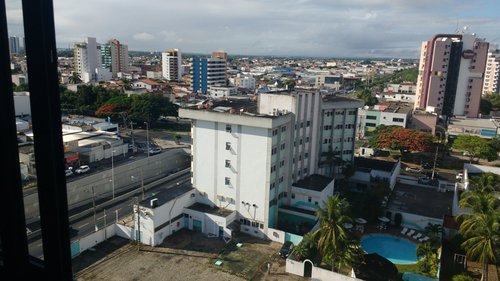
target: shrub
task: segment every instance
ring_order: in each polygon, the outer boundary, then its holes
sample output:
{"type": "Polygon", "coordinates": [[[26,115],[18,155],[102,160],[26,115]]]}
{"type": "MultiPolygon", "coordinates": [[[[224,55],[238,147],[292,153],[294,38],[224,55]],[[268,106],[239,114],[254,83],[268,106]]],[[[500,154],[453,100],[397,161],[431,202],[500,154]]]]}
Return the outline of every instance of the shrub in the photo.
{"type": "Polygon", "coordinates": [[[455,281],[474,281],[474,278],[470,277],[470,276],[464,273],[464,274],[457,275],[453,276],[452,280],[455,281]]]}
{"type": "Polygon", "coordinates": [[[401,226],[402,221],[402,217],[401,213],[396,213],[394,219],[394,223],[397,227],[401,226]]]}

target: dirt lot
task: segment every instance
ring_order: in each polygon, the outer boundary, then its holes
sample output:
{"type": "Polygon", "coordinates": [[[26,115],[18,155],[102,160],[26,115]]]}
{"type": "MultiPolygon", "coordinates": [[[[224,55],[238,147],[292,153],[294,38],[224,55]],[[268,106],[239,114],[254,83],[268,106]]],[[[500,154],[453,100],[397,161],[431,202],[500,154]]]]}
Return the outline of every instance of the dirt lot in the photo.
{"type": "Polygon", "coordinates": [[[166,240],[161,246],[154,248],[142,245],[139,250],[137,246],[124,239],[115,237],[99,245],[93,250],[84,252],[73,260],[73,266],[76,280],[108,280],[112,281],[125,280],[221,280],[304,280],[306,279],[285,273],[285,261],[276,254],[281,245],[273,242],[264,241],[247,236],[240,236],[236,242],[241,243],[241,247],[236,247],[234,243],[227,244],[218,238],[208,238],[204,235],[187,231],[180,231],[166,240]],[[269,274],[267,274],[267,262],[271,262],[272,266],[269,274]],[[215,263],[218,260],[223,260],[222,265],[216,267],[215,263]]]}

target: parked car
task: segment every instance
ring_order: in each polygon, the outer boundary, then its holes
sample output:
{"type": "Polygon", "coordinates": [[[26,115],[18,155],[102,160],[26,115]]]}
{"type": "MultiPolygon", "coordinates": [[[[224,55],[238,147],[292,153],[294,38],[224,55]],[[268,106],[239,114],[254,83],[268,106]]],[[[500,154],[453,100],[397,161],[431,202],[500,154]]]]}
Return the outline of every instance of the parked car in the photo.
{"type": "Polygon", "coordinates": [[[460,172],[456,175],[456,179],[458,180],[462,180],[463,178],[463,174],[464,173],[460,172]]]}
{"type": "Polygon", "coordinates": [[[68,177],[72,175],[73,175],[72,169],[70,168],[69,168],[65,170],[65,174],[67,178],[68,177]]]}
{"type": "Polygon", "coordinates": [[[149,153],[149,155],[154,155],[162,152],[162,149],[160,147],[156,147],[154,148],[150,148],[149,153]]]}
{"type": "Polygon", "coordinates": [[[285,258],[287,258],[291,252],[293,248],[293,243],[290,241],[285,241],[285,242],[279,252],[280,257],[285,258]]]}
{"type": "Polygon", "coordinates": [[[418,178],[418,182],[424,184],[428,184],[432,181],[431,180],[429,177],[425,176],[426,177],[420,177],[418,178]]]}
{"type": "Polygon", "coordinates": [[[84,166],[80,166],[77,170],[76,168],[75,173],[79,174],[88,173],[86,172],[90,171],[90,167],[87,165],[82,165],[84,166]]]}
{"type": "Polygon", "coordinates": [[[427,169],[431,169],[433,165],[431,163],[425,162],[426,163],[422,163],[421,166],[422,168],[427,169]]]}
{"type": "Polygon", "coordinates": [[[407,167],[406,166],[405,171],[410,172],[412,172],[419,173],[423,171],[423,169],[419,167],[407,167]]]}

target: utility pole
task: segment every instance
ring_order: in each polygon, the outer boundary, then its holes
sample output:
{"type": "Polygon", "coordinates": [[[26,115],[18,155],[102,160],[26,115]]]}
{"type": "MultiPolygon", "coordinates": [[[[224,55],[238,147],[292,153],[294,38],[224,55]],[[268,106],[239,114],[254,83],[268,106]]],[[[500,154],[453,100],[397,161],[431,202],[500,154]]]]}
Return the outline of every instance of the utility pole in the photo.
{"type": "Polygon", "coordinates": [[[131,125],[131,129],[132,145],[135,150],[134,134],[133,127],[133,123],[131,120],[130,125],[131,125]]]}
{"type": "Polygon", "coordinates": [[[107,229],[106,218],[106,214],[105,209],[103,209],[103,213],[104,227],[104,240],[108,239],[107,238],[107,229]]]}
{"type": "Polygon", "coordinates": [[[147,153],[148,161],[149,163],[150,151],[149,135],[149,124],[148,122],[144,122],[145,125],[146,123],[147,137],[147,153]]]}
{"type": "Polygon", "coordinates": [[[92,185],[91,187],[92,191],[92,195],[93,211],[93,216],[95,228],[95,232],[96,231],[98,230],[96,218],[96,210],[95,199],[95,195],[94,186],[92,185]]]}
{"type": "Polygon", "coordinates": [[[141,184],[142,196],[142,200],[146,199],[145,198],[145,191],[144,186],[143,175],[143,171],[141,168],[141,184]]]}
{"type": "Polygon", "coordinates": [[[434,179],[436,166],[437,158],[438,154],[438,150],[439,146],[436,146],[436,151],[434,161],[432,175],[431,179],[434,179]]]}
{"type": "Polygon", "coordinates": [[[137,242],[137,249],[139,252],[141,239],[140,226],[140,212],[139,201],[138,197],[136,197],[137,207],[137,218],[138,223],[137,234],[138,237],[137,242]]]}
{"type": "Polygon", "coordinates": [[[114,168],[114,153],[117,151],[113,150],[111,153],[112,171],[112,200],[116,199],[115,198],[115,185],[114,168]]]}

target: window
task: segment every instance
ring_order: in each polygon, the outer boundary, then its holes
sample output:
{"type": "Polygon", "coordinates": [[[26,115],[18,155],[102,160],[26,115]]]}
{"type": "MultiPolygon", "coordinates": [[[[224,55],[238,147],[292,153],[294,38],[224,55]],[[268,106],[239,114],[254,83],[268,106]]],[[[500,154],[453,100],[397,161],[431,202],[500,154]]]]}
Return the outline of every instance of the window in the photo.
{"type": "Polygon", "coordinates": [[[225,160],[225,167],[230,168],[228,167],[232,167],[231,166],[230,160],[225,160]]]}
{"type": "Polygon", "coordinates": [[[404,122],[404,118],[393,118],[393,122],[404,122]]]}
{"type": "Polygon", "coordinates": [[[308,143],[309,141],[309,137],[306,137],[306,138],[305,142],[308,143]]]}
{"type": "Polygon", "coordinates": [[[295,194],[293,192],[291,195],[292,200],[293,199],[295,199],[295,194]]]}
{"type": "Polygon", "coordinates": [[[284,192],[283,195],[283,197],[287,198],[287,192],[284,192]]]}
{"type": "Polygon", "coordinates": [[[272,150],[272,155],[275,155],[277,152],[277,147],[273,147],[272,150]]]}
{"type": "Polygon", "coordinates": [[[281,132],[285,132],[286,131],[286,127],[284,125],[281,129],[281,132]]]}
{"type": "Polygon", "coordinates": [[[276,136],[278,133],[278,129],[274,129],[272,132],[272,136],[276,136]]]}
{"type": "Polygon", "coordinates": [[[299,141],[299,145],[302,145],[303,144],[303,140],[301,138],[299,141]]]}
{"type": "Polygon", "coordinates": [[[308,202],[312,202],[312,198],[310,197],[308,197],[308,202]]]}
{"type": "Polygon", "coordinates": [[[308,154],[307,151],[304,155],[304,158],[307,159],[308,158],[308,154]]]}
{"type": "Polygon", "coordinates": [[[275,183],[274,182],[270,184],[270,189],[276,188],[275,187],[275,183]]]}
{"type": "Polygon", "coordinates": [[[231,148],[231,143],[230,142],[226,142],[225,150],[226,148],[226,150],[230,150],[231,148]]]}
{"type": "Polygon", "coordinates": [[[348,115],[356,115],[356,111],[354,110],[355,111],[350,111],[349,110],[348,115]]]}
{"type": "Polygon", "coordinates": [[[300,124],[300,128],[303,128],[304,124],[304,122],[301,122],[300,124]]]}
{"type": "Polygon", "coordinates": [[[376,120],[378,118],[375,116],[368,115],[367,114],[366,119],[372,120],[376,120]]]}
{"type": "Polygon", "coordinates": [[[231,133],[232,131],[232,125],[228,124],[226,124],[226,132],[227,132],[231,133]]]}
{"type": "Polygon", "coordinates": [[[283,142],[283,145],[282,143],[280,149],[283,150],[284,150],[286,146],[283,142]]]}
{"type": "Polygon", "coordinates": [[[309,127],[311,123],[310,121],[306,121],[306,126],[309,127]]]}
{"type": "Polygon", "coordinates": [[[304,174],[306,174],[308,170],[309,169],[305,168],[303,170],[304,174]]]}
{"type": "Polygon", "coordinates": [[[230,185],[230,178],[229,177],[225,177],[225,185],[230,185]]]}
{"type": "Polygon", "coordinates": [[[284,178],[282,177],[279,178],[279,183],[282,183],[284,180],[284,178]]]}
{"type": "Polygon", "coordinates": [[[271,168],[271,173],[275,172],[276,170],[276,165],[273,165],[271,168]]]}
{"type": "Polygon", "coordinates": [[[365,123],[366,127],[374,127],[378,126],[374,123],[366,123],[366,125],[365,123]]]}
{"type": "Polygon", "coordinates": [[[285,161],[283,160],[281,160],[280,163],[280,167],[283,167],[285,165],[285,161]]]}

